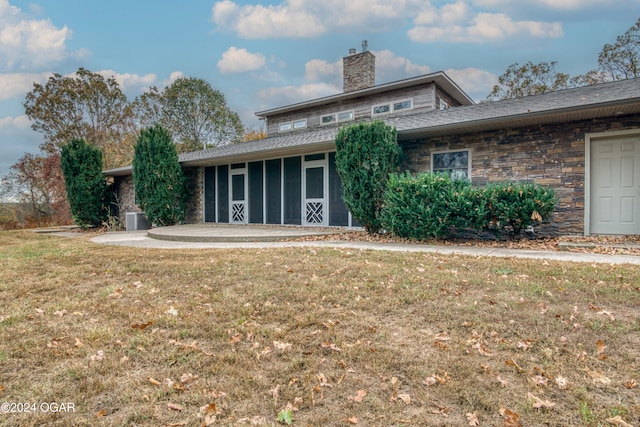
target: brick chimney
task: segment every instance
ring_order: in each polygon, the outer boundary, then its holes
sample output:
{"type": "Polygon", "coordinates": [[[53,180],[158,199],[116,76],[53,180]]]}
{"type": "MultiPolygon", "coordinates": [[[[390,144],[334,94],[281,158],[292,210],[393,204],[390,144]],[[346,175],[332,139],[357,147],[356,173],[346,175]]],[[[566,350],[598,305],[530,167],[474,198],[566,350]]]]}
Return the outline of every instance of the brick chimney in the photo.
{"type": "Polygon", "coordinates": [[[368,45],[366,39],[362,43],[362,52],[357,53],[355,48],[349,49],[349,55],[343,58],[343,91],[346,93],[375,86],[375,56],[367,50],[368,45]]]}

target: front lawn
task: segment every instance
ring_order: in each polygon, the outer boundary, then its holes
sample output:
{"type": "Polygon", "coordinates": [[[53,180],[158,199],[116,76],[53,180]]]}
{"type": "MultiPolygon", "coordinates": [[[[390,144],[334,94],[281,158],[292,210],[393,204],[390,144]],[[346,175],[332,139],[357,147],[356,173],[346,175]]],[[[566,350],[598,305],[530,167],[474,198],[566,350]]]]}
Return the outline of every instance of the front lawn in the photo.
{"type": "Polygon", "coordinates": [[[462,426],[561,426],[640,425],[640,269],[636,266],[591,265],[514,259],[479,258],[433,254],[301,248],[253,250],[159,250],[95,245],[87,237],[65,238],[22,232],[0,232],[0,402],[14,403],[8,408],[27,413],[0,413],[0,425],[147,426],[261,425],[462,426]]]}

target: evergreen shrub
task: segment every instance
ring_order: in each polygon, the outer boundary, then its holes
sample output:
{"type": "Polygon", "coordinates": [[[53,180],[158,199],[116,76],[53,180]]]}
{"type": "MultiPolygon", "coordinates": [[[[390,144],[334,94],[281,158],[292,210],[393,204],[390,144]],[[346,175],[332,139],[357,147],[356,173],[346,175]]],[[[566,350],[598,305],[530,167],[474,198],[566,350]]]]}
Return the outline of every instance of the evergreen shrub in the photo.
{"type": "Polygon", "coordinates": [[[87,143],[81,139],[74,139],[61,148],[61,168],[63,172],[67,196],[73,217],[75,223],[83,228],[100,226],[106,219],[109,213],[110,190],[103,176],[103,164],[102,153],[99,148],[87,143]]]}

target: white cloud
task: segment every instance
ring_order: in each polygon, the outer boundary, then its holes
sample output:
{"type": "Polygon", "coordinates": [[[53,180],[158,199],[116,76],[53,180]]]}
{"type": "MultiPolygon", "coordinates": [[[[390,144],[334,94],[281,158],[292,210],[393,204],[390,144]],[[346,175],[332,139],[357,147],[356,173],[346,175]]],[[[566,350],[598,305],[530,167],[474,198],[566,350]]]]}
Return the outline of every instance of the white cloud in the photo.
{"type": "Polygon", "coordinates": [[[273,106],[286,105],[336,94],[340,92],[332,85],[324,83],[314,83],[298,86],[292,86],[276,87],[260,90],[257,95],[257,99],[268,108],[273,108],[273,106]]]}
{"type": "Polygon", "coordinates": [[[436,42],[440,41],[462,43],[477,43],[502,40],[507,38],[519,36],[526,36],[540,38],[557,38],[563,35],[562,25],[557,22],[515,21],[505,14],[499,13],[479,13],[470,20],[464,23],[433,27],[419,25],[408,31],[408,35],[411,40],[418,42],[436,42]]]}
{"type": "Polygon", "coordinates": [[[170,74],[169,78],[163,81],[162,83],[162,87],[166,87],[170,85],[178,79],[182,77],[186,77],[182,71],[175,71],[170,74]]]}
{"type": "Polygon", "coordinates": [[[24,98],[26,94],[32,90],[34,82],[42,84],[46,82],[51,73],[32,73],[28,74],[12,73],[6,73],[4,74],[0,74],[0,100],[3,100],[17,97],[24,98]]]}
{"type": "Polygon", "coordinates": [[[21,129],[27,129],[30,125],[30,121],[26,115],[15,117],[8,117],[0,118],[0,129],[4,130],[8,128],[21,129]]]}
{"type": "Polygon", "coordinates": [[[308,61],[305,65],[305,80],[310,81],[321,81],[326,83],[333,82],[337,87],[341,84],[342,76],[342,60],[331,63],[324,60],[316,59],[308,61]]]}
{"type": "Polygon", "coordinates": [[[265,66],[266,62],[265,56],[259,53],[252,53],[244,48],[239,49],[232,46],[227,51],[222,54],[222,58],[217,62],[217,66],[221,73],[237,73],[257,70],[265,66]]]}
{"type": "Polygon", "coordinates": [[[413,64],[409,59],[399,56],[388,50],[384,50],[380,51],[372,51],[376,57],[376,81],[385,83],[429,73],[431,67],[424,65],[413,64]]]}
{"type": "Polygon", "coordinates": [[[157,75],[153,73],[142,75],[127,73],[118,73],[112,70],[102,70],[97,72],[99,74],[106,78],[114,78],[122,91],[132,91],[145,89],[157,83],[157,75]]]}
{"type": "Polygon", "coordinates": [[[230,0],[215,2],[212,11],[212,20],[218,28],[237,32],[240,37],[247,38],[297,38],[312,37],[336,30],[363,31],[385,31],[394,23],[401,25],[408,19],[416,15],[424,6],[425,2],[421,0],[329,0],[320,2],[316,0],[286,0],[279,4],[266,6],[259,4],[241,6],[230,0]]]}
{"type": "Polygon", "coordinates": [[[71,36],[71,30],[67,27],[58,28],[48,19],[31,19],[18,8],[9,4],[8,0],[0,0],[0,59],[4,64],[4,70],[16,70],[47,67],[64,59],[69,55],[65,43],[71,36]]]}
{"type": "Polygon", "coordinates": [[[468,68],[460,70],[450,69],[446,70],[445,72],[453,81],[457,83],[460,88],[472,98],[477,101],[485,99],[490,92],[494,85],[498,83],[498,78],[495,74],[476,68],[468,68]]]}
{"type": "MultiPolygon", "coordinates": [[[[595,7],[616,8],[622,8],[640,4],[640,0],[627,0],[623,1],[617,0],[518,0],[518,6],[532,5],[539,8],[541,6],[554,10],[569,11],[583,10],[595,7]]],[[[472,0],[473,4],[480,7],[500,8],[514,6],[513,0],[472,0]]]]}

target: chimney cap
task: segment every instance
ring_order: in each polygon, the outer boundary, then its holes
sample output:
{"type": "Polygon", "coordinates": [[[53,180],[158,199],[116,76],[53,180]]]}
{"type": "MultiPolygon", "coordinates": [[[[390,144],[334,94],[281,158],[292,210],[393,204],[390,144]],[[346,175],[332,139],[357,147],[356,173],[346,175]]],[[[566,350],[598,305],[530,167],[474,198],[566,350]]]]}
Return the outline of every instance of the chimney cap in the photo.
{"type": "Polygon", "coordinates": [[[356,49],[354,48],[350,48],[349,51],[349,55],[353,55],[356,54],[356,49]]]}

